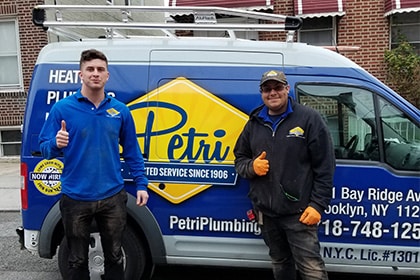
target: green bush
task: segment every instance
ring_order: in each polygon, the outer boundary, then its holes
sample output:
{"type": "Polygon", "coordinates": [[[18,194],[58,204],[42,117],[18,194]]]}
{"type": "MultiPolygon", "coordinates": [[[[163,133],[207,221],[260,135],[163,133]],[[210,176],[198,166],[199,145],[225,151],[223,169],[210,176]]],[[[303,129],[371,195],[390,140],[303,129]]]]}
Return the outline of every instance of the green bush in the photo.
{"type": "Polygon", "coordinates": [[[398,93],[411,101],[419,109],[420,95],[420,56],[416,53],[411,45],[406,40],[401,40],[398,46],[391,50],[387,50],[385,53],[385,61],[387,65],[387,80],[398,93]]]}

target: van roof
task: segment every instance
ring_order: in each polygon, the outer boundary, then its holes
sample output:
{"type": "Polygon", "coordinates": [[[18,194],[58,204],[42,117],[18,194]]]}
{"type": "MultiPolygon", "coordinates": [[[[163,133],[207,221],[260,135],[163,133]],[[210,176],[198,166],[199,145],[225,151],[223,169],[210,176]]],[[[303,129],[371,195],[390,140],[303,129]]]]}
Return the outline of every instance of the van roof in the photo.
{"type": "Polygon", "coordinates": [[[281,42],[271,41],[231,40],[227,38],[207,38],[181,37],[176,38],[168,37],[151,37],[147,38],[129,40],[123,39],[100,39],[77,42],[62,42],[49,44],[43,48],[38,57],[37,64],[44,63],[78,63],[81,51],[90,48],[95,48],[104,52],[107,56],[110,64],[117,63],[125,64],[146,63],[153,61],[164,63],[174,63],[178,62],[189,63],[230,64],[272,65],[285,67],[289,66],[302,67],[342,67],[361,68],[357,64],[338,53],[323,48],[300,43],[281,42]],[[203,55],[203,52],[210,52],[214,55],[203,55]],[[152,57],[151,53],[160,55],[152,57]],[[176,51],[181,55],[173,55],[176,51]]]}

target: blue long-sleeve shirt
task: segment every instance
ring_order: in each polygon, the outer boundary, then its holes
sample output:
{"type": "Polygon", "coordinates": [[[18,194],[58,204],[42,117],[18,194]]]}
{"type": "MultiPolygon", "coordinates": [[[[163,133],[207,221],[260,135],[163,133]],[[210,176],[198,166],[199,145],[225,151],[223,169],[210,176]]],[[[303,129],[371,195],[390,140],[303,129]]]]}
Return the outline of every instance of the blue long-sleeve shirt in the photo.
{"type": "Polygon", "coordinates": [[[137,190],[147,190],[148,181],[145,175],[143,158],[137,140],[134,122],[129,110],[125,104],[107,95],[97,108],[87,99],[79,92],[60,101],[53,106],[39,136],[40,147],[43,156],[48,159],[59,157],[62,153],[64,166],[61,177],[61,192],[74,199],[86,201],[95,201],[104,199],[117,193],[125,186],[121,172],[120,145],[122,148],[122,156],[129,167],[135,182],[137,190]],[[56,146],[56,134],[61,128],[61,120],[66,121],[66,129],[69,134],[69,143],[67,147],[60,149],[56,146]]]}

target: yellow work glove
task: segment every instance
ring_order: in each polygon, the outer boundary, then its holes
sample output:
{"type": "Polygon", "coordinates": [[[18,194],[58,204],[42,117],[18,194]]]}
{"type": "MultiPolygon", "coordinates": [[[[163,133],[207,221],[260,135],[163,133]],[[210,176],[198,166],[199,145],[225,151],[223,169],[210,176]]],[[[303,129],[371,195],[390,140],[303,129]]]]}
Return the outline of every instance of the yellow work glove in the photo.
{"type": "Polygon", "coordinates": [[[262,176],[267,174],[269,170],[269,164],[268,160],[265,159],[266,155],[266,153],[264,150],[253,162],[253,167],[254,171],[258,176],[262,176]]]}
{"type": "Polygon", "coordinates": [[[312,225],[317,224],[320,222],[321,218],[321,214],[314,208],[310,206],[308,206],[305,210],[301,216],[299,220],[302,223],[308,225],[312,225]]]}

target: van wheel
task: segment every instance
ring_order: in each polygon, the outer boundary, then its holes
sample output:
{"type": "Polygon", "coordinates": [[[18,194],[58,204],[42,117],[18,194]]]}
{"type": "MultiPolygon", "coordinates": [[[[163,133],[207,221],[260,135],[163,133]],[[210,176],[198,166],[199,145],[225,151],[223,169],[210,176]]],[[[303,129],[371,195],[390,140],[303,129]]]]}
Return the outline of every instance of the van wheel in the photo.
{"type": "MultiPolygon", "coordinates": [[[[125,280],[143,280],[150,279],[152,273],[153,267],[146,259],[146,253],[145,248],[142,243],[131,228],[128,226],[123,236],[122,243],[123,260],[125,275],[125,280]]],[[[104,260],[102,246],[100,240],[100,236],[98,232],[93,232],[91,235],[91,240],[89,250],[89,267],[91,280],[100,280],[102,275],[104,274],[104,260]]],[[[68,262],[69,252],[66,238],[64,237],[61,242],[58,253],[58,264],[61,276],[66,280],[68,276],[68,262]]]]}

